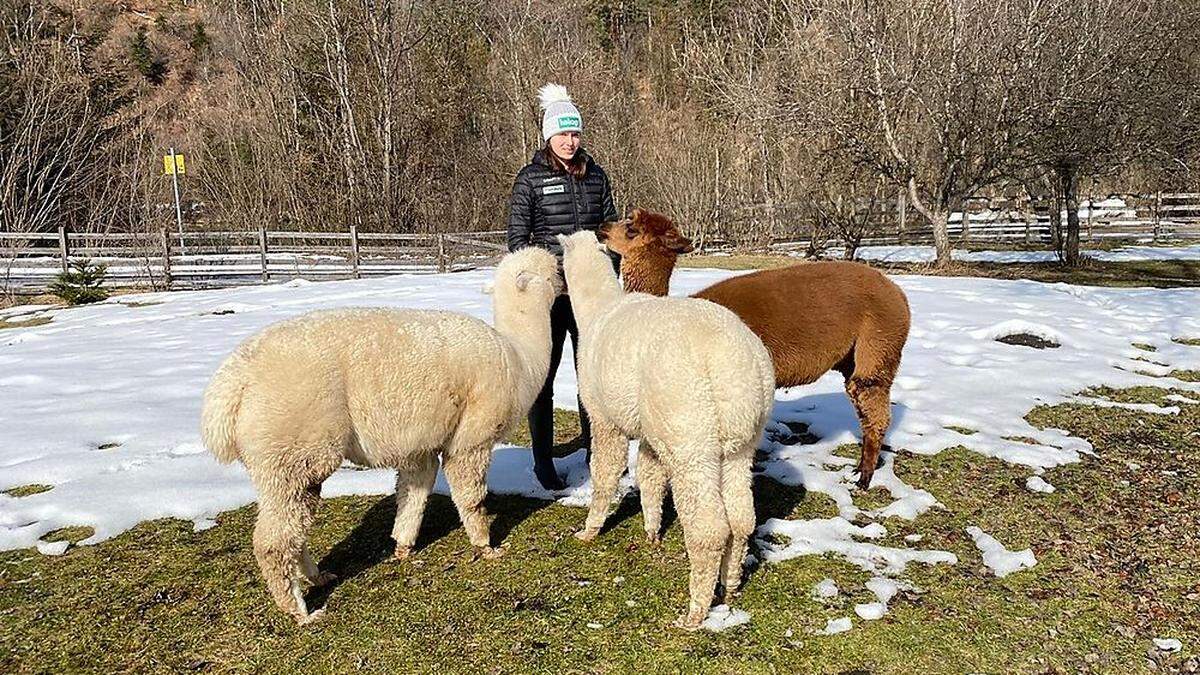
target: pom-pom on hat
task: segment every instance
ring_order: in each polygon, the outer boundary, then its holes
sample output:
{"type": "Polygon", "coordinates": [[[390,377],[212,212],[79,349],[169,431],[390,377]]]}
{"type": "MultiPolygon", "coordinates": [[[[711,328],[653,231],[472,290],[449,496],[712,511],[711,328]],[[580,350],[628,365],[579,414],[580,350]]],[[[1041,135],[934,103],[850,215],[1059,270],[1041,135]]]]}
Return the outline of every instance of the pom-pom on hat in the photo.
{"type": "Polygon", "coordinates": [[[582,132],[583,128],[581,115],[564,86],[552,83],[548,83],[539,90],[540,104],[543,110],[542,127],[543,139],[547,140],[556,134],[571,131],[582,132]]]}

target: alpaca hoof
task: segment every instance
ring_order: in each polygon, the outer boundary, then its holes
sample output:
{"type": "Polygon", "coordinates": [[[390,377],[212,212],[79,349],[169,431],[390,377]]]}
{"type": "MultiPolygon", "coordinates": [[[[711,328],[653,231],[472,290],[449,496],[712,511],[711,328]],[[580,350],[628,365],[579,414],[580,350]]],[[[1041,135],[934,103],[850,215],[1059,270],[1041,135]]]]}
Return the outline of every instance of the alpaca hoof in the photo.
{"type": "Polygon", "coordinates": [[[398,546],[395,547],[393,555],[393,559],[398,561],[408,559],[412,552],[412,548],[408,546],[398,546]]]}
{"type": "Polygon", "coordinates": [[[338,575],[332,572],[326,571],[318,574],[312,581],[313,587],[321,587],[338,580],[338,575]]]}
{"type": "Polygon", "coordinates": [[[579,540],[583,542],[592,542],[599,533],[599,528],[586,528],[579,531],[573,535],[579,540]]]}
{"type": "Polygon", "coordinates": [[[658,546],[662,544],[662,539],[660,534],[656,532],[646,532],[646,538],[648,543],[653,545],[658,546]]]}
{"type": "Polygon", "coordinates": [[[700,628],[706,616],[705,614],[688,612],[679,616],[672,625],[676,627],[688,631],[695,631],[700,628]]]}
{"type": "Polygon", "coordinates": [[[299,615],[296,617],[298,624],[302,626],[314,624],[322,620],[325,615],[325,609],[321,608],[313,612],[301,616],[299,615]]]}
{"type": "Polygon", "coordinates": [[[478,556],[484,559],[490,560],[499,558],[505,556],[506,550],[500,547],[482,546],[484,547],[478,547],[478,556]]]}

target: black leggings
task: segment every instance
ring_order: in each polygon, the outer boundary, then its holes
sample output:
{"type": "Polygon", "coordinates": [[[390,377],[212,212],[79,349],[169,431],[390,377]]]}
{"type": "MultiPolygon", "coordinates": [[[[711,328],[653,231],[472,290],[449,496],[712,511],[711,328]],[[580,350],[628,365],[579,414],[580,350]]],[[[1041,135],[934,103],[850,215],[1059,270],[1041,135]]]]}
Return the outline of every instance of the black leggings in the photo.
{"type": "MultiPolygon", "coordinates": [[[[561,360],[564,342],[569,333],[577,365],[579,338],[577,327],[568,295],[564,294],[557,297],[551,308],[551,335],[552,341],[549,370],[546,380],[529,413],[528,419],[535,466],[550,466],[554,441],[553,394],[553,382],[561,360]]],[[[580,421],[582,438],[590,447],[590,423],[583,405],[579,402],[580,421]]]]}

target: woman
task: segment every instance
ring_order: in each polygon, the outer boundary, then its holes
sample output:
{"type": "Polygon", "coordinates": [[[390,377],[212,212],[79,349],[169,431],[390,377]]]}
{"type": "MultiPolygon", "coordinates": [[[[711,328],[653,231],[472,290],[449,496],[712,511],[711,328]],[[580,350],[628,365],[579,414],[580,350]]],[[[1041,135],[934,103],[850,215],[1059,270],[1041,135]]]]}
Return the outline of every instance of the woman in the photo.
{"type": "MultiPolygon", "coordinates": [[[[512,252],[530,245],[545,248],[558,255],[561,272],[562,249],[555,237],[585,229],[596,230],[602,223],[618,219],[608,178],[603,170],[581,147],[582,119],[564,86],[548,83],[538,92],[543,111],[542,132],[545,145],[517,175],[511,198],[507,235],[508,248],[512,252]]],[[[565,287],[551,309],[552,343],[550,367],[547,379],[528,416],[535,473],[540,483],[548,490],[562,490],[566,487],[554,468],[551,452],[553,445],[553,384],[567,334],[571,336],[573,351],[578,349],[578,331],[565,287]]],[[[581,436],[590,439],[590,429],[586,413],[580,404],[581,436]]]]}

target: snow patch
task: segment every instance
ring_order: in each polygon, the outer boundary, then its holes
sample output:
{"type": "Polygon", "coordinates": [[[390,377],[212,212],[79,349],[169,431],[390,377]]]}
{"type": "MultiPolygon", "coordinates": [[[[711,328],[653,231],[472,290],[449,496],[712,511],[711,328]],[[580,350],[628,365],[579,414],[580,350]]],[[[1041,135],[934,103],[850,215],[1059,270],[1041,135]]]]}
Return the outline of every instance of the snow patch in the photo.
{"type": "Polygon", "coordinates": [[[840,593],[836,583],[833,579],[827,578],[814,585],[812,592],[813,598],[830,598],[835,597],[840,593]]]}
{"type": "Polygon", "coordinates": [[[823,630],[817,631],[818,634],[827,635],[831,635],[849,631],[852,626],[852,620],[849,616],[837,619],[829,619],[826,626],[823,630]]]}
{"type": "Polygon", "coordinates": [[[53,556],[63,555],[71,544],[67,541],[45,542],[39,540],[36,545],[37,550],[44,555],[53,556]]]}
{"type": "Polygon", "coordinates": [[[1182,647],[1182,644],[1180,640],[1172,638],[1154,638],[1153,642],[1156,648],[1163,652],[1172,653],[1181,651],[1182,647]]]}
{"type": "Polygon", "coordinates": [[[1021,569],[1031,568],[1036,565],[1036,559],[1031,549],[1027,549],[1020,551],[1011,551],[1005,548],[999,541],[976,526],[966,527],[966,532],[972,537],[978,549],[982,552],[984,564],[998,577],[1004,577],[1021,569]]]}
{"type": "Polygon", "coordinates": [[[750,615],[743,610],[730,608],[727,604],[721,604],[711,608],[709,613],[702,624],[702,628],[716,632],[720,632],[733,627],[749,623],[751,619],[750,615]]]}
{"type": "Polygon", "coordinates": [[[764,560],[768,562],[776,562],[806,555],[836,554],[864,570],[873,573],[900,574],[910,562],[930,564],[957,564],[957,556],[947,551],[902,549],[858,541],[859,538],[879,539],[888,533],[883,525],[872,523],[866,526],[858,526],[840,517],[835,518],[791,521],[771,518],[758,529],[757,542],[764,560]],[[775,538],[787,538],[786,543],[776,543],[775,538]]]}
{"type": "Polygon", "coordinates": [[[1027,489],[1033,492],[1044,493],[1052,493],[1056,491],[1055,487],[1047,482],[1039,476],[1035,475],[1029,477],[1026,481],[1026,485],[1027,489]]]}
{"type": "Polygon", "coordinates": [[[871,603],[860,603],[855,605],[854,610],[859,617],[865,620],[876,620],[881,618],[887,613],[887,608],[885,604],[877,602],[871,603]]]}

